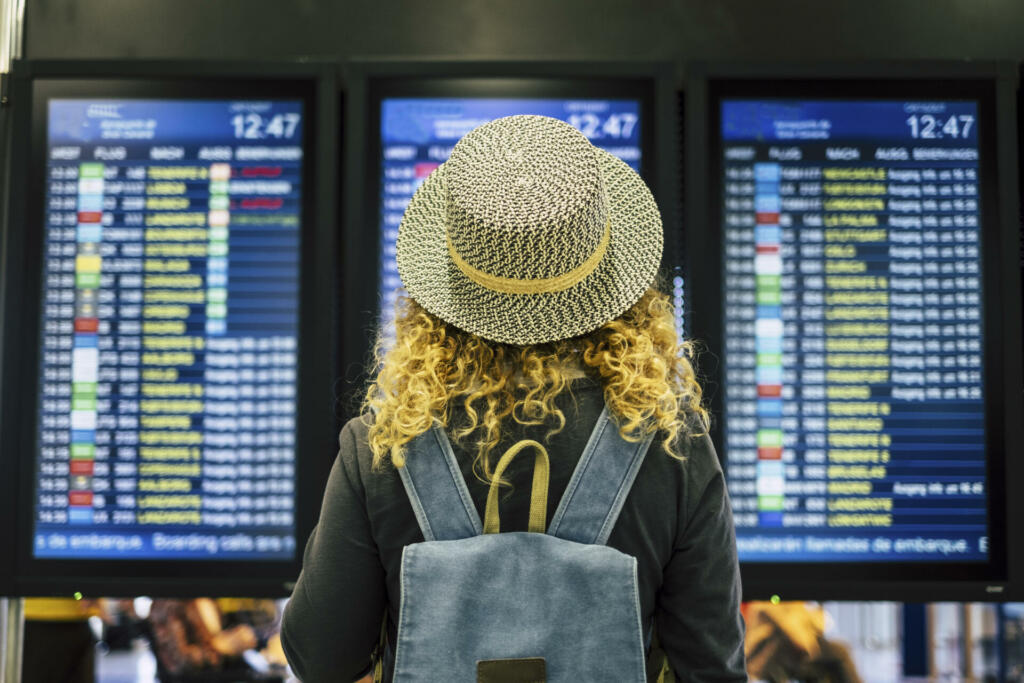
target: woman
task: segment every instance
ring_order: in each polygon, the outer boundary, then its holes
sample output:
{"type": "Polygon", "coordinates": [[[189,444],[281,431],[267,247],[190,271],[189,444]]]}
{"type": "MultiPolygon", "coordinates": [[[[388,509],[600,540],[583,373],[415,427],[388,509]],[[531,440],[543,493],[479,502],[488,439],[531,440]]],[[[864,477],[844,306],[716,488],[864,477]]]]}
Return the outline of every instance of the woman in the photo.
{"type": "MultiPolygon", "coordinates": [[[[739,583],[732,519],[721,469],[706,433],[708,420],[691,364],[692,348],[677,339],[670,302],[653,285],[662,250],[662,226],[655,202],[640,177],[620,161],[593,146],[571,126],[547,117],[515,116],[490,122],[469,133],[414,195],[400,228],[397,252],[399,272],[409,296],[398,308],[395,346],[379,355],[380,367],[366,397],[364,417],[349,422],[341,432],[339,456],[330,475],[319,523],[308,542],[302,572],[283,618],[283,645],[293,669],[304,681],[353,680],[370,672],[382,612],[387,614],[383,680],[391,678],[398,632],[403,549],[424,540],[420,506],[413,506],[403,484],[403,468],[420,456],[417,438],[439,423],[448,439],[477,515],[483,517],[498,457],[527,438],[551,455],[545,526],[550,524],[593,429],[609,414],[625,442],[652,440],[606,541],[608,546],[636,558],[639,614],[645,635],[653,630],[677,679],[689,681],[745,681],[739,583]]],[[[504,492],[500,506],[501,532],[530,530],[530,463],[521,457],[496,477],[504,492]]],[[[648,655],[648,676],[657,677],[662,660],[653,649],[648,655]]],[[[449,590],[468,594],[477,587],[473,578],[449,590]]]]}

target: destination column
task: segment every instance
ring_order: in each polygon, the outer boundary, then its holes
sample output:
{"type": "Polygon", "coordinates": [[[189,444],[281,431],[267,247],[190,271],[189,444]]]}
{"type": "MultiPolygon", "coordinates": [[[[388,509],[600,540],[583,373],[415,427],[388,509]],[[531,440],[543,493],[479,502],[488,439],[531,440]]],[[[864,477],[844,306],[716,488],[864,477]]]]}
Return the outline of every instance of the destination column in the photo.
{"type": "Polygon", "coordinates": [[[203,326],[205,302],[203,275],[208,237],[205,200],[200,189],[207,183],[207,169],[190,158],[184,146],[162,145],[151,147],[147,173],[145,226],[146,270],[144,285],[144,333],[141,363],[143,381],[140,405],[139,472],[136,523],[148,530],[154,546],[159,550],[158,533],[193,528],[201,523],[201,496],[198,488],[202,434],[203,388],[200,382],[204,348],[203,326]]]}
{"type": "Polygon", "coordinates": [[[889,267],[889,233],[881,220],[887,209],[887,169],[857,148],[849,148],[853,154],[828,160],[823,170],[825,218],[825,340],[828,453],[828,527],[833,528],[859,528],[891,525],[891,500],[877,495],[876,485],[887,477],[889,437],[883,420],[889,411],[885,400],[890,379],[889,332],[890,328],[889,267]]]}

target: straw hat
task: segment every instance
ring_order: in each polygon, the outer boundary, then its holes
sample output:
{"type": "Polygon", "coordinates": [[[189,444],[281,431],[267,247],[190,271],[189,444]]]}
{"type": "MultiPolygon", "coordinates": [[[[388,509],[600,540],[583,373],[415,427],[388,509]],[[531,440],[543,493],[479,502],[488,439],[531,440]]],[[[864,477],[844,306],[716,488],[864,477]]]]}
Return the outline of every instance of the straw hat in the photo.
{"type": "Polygon", "coordinates": [[[448,323],[489,340],[519,345],[549,342],[584,334],[619,316],[640,298],[655,278],[663,248],[662,224],[655,201],[642,179],[623,162],[593,145],[572,126],[551,117],[520,115],[493,120],[469,132],[455,146],[449,159],[432,173],[414,194],[400,225],[397,243],[397,269],[408,294],[427,310],[448,323]]]}

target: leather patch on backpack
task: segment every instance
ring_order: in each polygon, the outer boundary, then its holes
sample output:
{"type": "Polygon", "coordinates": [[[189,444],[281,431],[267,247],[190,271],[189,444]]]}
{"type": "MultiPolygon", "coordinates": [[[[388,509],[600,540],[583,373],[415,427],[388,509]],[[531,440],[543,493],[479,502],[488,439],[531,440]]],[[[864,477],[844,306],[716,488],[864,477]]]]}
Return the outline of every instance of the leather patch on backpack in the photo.
{"type": "Polygon", "coordinates": [[[477,662],[477,683],[546,683],[546,667],[544,658],[520,658],[515,659],[481,660],[477,662]]]}

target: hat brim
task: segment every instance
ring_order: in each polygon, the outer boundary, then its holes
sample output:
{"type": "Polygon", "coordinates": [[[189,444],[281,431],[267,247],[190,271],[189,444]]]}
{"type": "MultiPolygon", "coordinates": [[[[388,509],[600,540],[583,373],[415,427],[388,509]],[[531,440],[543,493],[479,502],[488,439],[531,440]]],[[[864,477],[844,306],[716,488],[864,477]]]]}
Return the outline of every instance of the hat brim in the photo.
{"type": "Polygon", "coordinates": [[[573,286],[558,292],[534,294],[510,294],[490,290],[469,279],[453,262],[448,250],[446,230],[446,191],[443,164],[432,173],[416,191],[402,219],[396,244],[398,273],[409,295],[429,312],[460,329],[490,340],[519,346],[550,342],[585,334],[620,316],[642,296],[657,275],[663,248],[663,226],[657,206],[643,179],[626,164],[604,150],[596,149],[609,204],[610,239],[606,254],[592,273],[573,286]]]}

